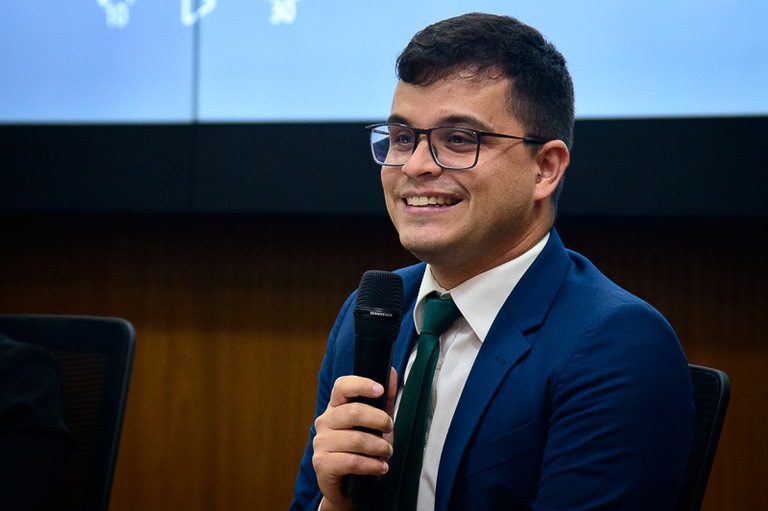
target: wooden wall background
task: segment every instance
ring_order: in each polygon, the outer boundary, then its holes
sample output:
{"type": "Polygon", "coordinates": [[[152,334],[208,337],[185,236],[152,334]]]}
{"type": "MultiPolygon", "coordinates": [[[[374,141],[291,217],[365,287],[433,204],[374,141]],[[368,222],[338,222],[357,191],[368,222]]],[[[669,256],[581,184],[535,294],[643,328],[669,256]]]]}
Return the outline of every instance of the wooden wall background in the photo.
{"type": "MultiPolygon", "coordinates": [[[[137,349],[112,498],[111,510],[285,510],[290,502],[294,478],[313,413],[316,375],[329,329],[341,304],[367,269],[392,269],[414,261],[401,248],[386,218],[60,214],[0,214],[0,312],[109,315],[125,317],[137,328],[137,349]]],[[[654,218],[634,219],[564,218],[557,224],[566,244],[590,257],[608,276],[658,307],[674,326],[691,362],[725,369],[733,380],[731,404],[704,504],[704,510],[768,509],[768,263],[762,239],[768,232],[768,219],[654,218]]]]}

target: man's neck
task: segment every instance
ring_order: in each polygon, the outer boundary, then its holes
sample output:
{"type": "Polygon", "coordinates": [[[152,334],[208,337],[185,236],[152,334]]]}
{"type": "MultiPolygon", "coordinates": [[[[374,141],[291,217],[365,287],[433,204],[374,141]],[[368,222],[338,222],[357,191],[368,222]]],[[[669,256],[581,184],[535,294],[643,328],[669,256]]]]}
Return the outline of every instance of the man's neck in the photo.
{"type": "Polygon", "coordinates": [[[474,277],[517,258],[531,249],[551,230],[553,224],[548,224],[530,232],[506,251],[500,253],[495,257],[484,259],[477,258],[472,260],[470,264],[461,266],[457,265],[451,265],[451,260],[444,263],[427,261],[430,265],[433,276],[437,283],[446,290],[450,290],[474,277]]]}

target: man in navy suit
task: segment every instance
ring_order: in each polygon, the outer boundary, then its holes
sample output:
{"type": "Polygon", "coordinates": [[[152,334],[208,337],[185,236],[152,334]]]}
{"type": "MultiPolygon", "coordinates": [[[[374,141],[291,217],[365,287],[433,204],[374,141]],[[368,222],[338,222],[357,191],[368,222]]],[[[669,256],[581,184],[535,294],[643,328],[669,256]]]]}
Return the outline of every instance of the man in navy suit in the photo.
{"type": "Polygon", "coordinates": [[[564,247],[554,227],[557,199],[570,158],[574,117],[573,85],[563,56],[534,29],[510,17],[470,13],[439,22],[416,34],[398,59],[398,81],[388,122],[370,127],[374,158],[380,165],[386,206],[404,247],[424,262],[399,271],[404,283],[404,315],[396,344],[386,412],[352,400],[358,397],[378,397],[386,390],[371,380],[352,375],[354,344],[353,294],[344,305],[331,332],[320,372],[316,416],[297,480],[292,509],[351,510],[354,501],[341,491],[345,474],[386,475],[393,450],[393,427],[402,389],[414,360],[424,298],[431,294],[450,295],[462,314],[440,338],[440,355],[434,383],[416,510],[673,510],[691,442],[694,409],[687,362],[672,328],[654,308],[608,280],[586,259],[564,247]],[[358,426],[383,432],[383,437],[359,430],[358,426]]]}

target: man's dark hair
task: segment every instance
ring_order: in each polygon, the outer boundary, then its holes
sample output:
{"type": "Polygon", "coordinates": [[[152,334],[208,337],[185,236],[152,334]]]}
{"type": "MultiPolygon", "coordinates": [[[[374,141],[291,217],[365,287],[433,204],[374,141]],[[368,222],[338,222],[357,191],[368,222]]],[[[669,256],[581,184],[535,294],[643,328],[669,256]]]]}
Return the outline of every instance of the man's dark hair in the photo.
{"type": "Polygon", "coordinates": [[[399,56],[397,62],[397,75],[403,82],[418,85],[428,85],[459,71],[471,70],[478,74],[489,73],[493,76],[504,76],[511,80],[508,107],[528,131],[525,135],[546,140],[561,139],[570,149],[573,139],[574,111],[573,83],[562,54],[535,29],[512,17],[480,13],[470,13],[441,21],[427,27],[414,36],[399,56]]]}

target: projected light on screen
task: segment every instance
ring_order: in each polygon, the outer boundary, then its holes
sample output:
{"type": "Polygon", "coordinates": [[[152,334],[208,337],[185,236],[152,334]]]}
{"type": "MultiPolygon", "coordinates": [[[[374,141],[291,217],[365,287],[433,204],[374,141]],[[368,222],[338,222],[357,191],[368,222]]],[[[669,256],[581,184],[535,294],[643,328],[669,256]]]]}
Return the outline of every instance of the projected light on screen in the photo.
{"type": "Polygon", "coordinates": [[[94,0],[74,3],[43,0],[4,0],[0,5],[0,123],[92,123],[289,122],[359,121],[386,118],[395,82],[394,60],[414,32],[439,19],[473,10],[513,15],[541,30],[567,57],[576,85],[578,118],[618,118],[767,115],[768,97],[761,84],[768,83],[768,39],[764,35],[764,22],[768,17],[768,3],[763,0],[725,1],[720,0],[619,2],[608,0],[518,2],[507,0],[483,1],[363,2],[359,0],[94,0]]]}

